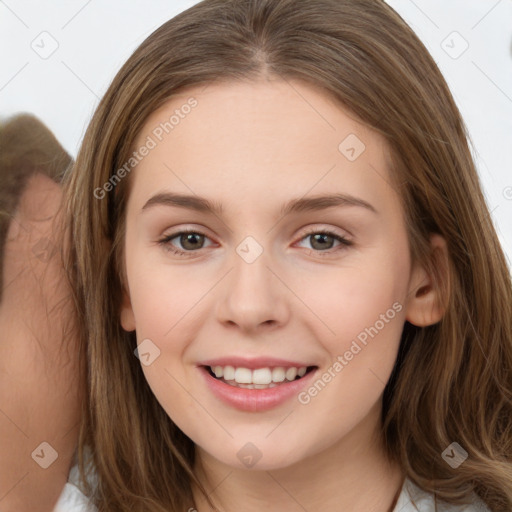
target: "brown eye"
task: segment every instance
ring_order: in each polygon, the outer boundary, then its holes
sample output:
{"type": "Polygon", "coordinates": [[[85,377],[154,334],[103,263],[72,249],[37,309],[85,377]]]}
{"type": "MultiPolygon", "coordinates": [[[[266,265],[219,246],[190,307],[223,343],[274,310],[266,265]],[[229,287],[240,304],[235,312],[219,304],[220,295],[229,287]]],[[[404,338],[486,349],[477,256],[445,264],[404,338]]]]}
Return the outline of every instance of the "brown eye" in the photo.
{"type": "Polygon", "coordinates": [[[166,250],[179,255],[187,255],[196,252],[204,247],[204,243],[207,236],[199,232],[192,230],[186,230],[167,235],[157,242],[166,250]],[[178,246],[172,241],[176,239],[178,242],[178,246]]]}
{"type": "Polygon", "coordinates": [[[183,248],[187,250],[193,250],[201,247],[204,242],[204,235],[197,233],[184,233],[179,236],[179,240],[183,248]]]}
{"type": "Polygon", "coordinates": [[[334,241],[334,237],[325,233],[316,233],[318,234],[309,235],[311,242],[311,246],[316,250],[324,250],[332,248],[334,241]]]}
{"type": "Polygon", "coordinates": [[[321,256],[326,256],[331,255],[339,250],[345,249],[353,244],[353,243],[342,236],[328,230],[320,230],[312,230],[304,235],[300,241],[308,240],[312,249],[308,251],[321,256]],[[337,247],[333,246],[334,242],[338,242],[337,247]]]}

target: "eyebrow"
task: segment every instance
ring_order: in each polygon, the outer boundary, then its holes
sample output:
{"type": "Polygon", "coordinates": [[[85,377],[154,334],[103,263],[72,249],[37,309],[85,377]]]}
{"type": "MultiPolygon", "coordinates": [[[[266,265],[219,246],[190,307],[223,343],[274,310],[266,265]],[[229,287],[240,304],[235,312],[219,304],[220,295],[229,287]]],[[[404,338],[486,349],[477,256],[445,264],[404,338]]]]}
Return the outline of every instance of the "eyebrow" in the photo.
{"type": "MultiPolygon", "coordinates": [[[[378,214],[377,210],[369,203],[361,199],[351,195],[338,193],[340,194],[320,195],[293,199],[284,204],[279,212],[283,216],[293,213],[297,213],[309,211],[318,211],[334,207],[345,207],[350,206],[361,207],[374,213],[378,214]]],[[[222,204],[216,201],[211,201],[205,198],[194,195],[185,195],[168,192],[162,192],[153,196],[146,202],[142,208],[143,211],[155,206],[164,206],[179,207],[216,215],[221,216],[224,210],[222,204]]]]}

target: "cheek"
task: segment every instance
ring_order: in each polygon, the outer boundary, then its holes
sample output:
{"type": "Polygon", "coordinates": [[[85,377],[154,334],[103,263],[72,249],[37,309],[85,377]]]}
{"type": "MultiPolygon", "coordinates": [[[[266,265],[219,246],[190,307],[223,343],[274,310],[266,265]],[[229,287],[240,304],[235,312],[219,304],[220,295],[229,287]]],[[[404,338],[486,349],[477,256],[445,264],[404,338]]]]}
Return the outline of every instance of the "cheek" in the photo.
{"type": "Polygon", "coordinates": [[[194,270],[179,266],[172,267],[147,261],[142,255],[134,252],[127,259],[127,271],[131,302],[136,325],[137,336],[140,340],[146,337],[164,340],[176,336],[176,330],[182,330],[181,320],[194,314],[194,309],[211,285],[207,280],[203,280],[194,270]]]}
{"type": "Polygon", "coordinates": [[[323,443],[327,445],[356,426],[379,400],[395,364],[405,317],[403,298],[404,280],[400,268],[391,269],[387,262],[380,261],[385,264],[341,269],[323,282],[322,293],[310,294],[319,317],[328,325],[330,332],[323,325],[317,336],[329,357],[313,384],[299,397],[305,424],[317,425],[322,424],[339,425],[337,428],[326,427],[323,443]]]}
{"type": "Polygon", "coordinates": [[[136,254],[132,254],[131,269],[127,265],[132,306],[135,318],[137,343],[142,344],[147,339],[151,340],[150,349],[158,355],[150,365],[141,365],[148,384],[161,405],[172,418],[182,418],[183,411],[195,409],[196,404],[188,393],[185,393],[182,386],[188,380],[182,361],[184,352],[198,325],[194,318],[199,312],[199,302],[211,285],[198,279],[197,275],[177,268],[165,268],[145,264],[143,259],[137,260],[136,254]]]}
{"type": "Polygon", "coordinates": [[[194,305],[198,302],[203,292],[177,271],[170,271],[164,278],[162,269],[146,268],[141,267],[138,275],[131,274],[130,289],[136,325],[137,344],[146,343],[147,339],[151,340],[149,351],[153,351],[158,355],[150,365],[141,364],[145,378],[155,397],[165,411],[181,429],[190,429],[185,411],[192,410],[197,406],[189,393],[185,392],[183,387],[188,379],[182,362],[183,354],[191,335],[189,326],[195,311],[194,305]]]}
{"type": "Polygon", "coordinates": [[[309,404],[307,408],[313,417],[335,418],[338,424],[349,425],[363,417],[371,406],[376,403],[388,380],[395,363],[405,319],[404,299],[407,287],[408,269],[408,252],[397,242],[396,248],[383,247],[367,252],[357,260],[353,259],[350,266],[333,270],[322,278],[311,279],[304,289],[308,290],[308,305],[323,320],[316,334],[329,359],[318,377],[322,382],[303,397],[309,404]]]}
{"type": "Polygon", "coordinates": [[[399,254],[391,253],[387,255],[369,255],[349,266],[328,269],[309,278],[301,280],[301,289],[299,293],[306,298],[305,302],[322,322],[323,339],[329,343],[331,354],[333,349],[340,350],[344,345],[366,329],[378,323],[377,327],[382,327],[383,320],[387,328],[398,317],[403,305],[407,283],[407,260],[399,254]]]}

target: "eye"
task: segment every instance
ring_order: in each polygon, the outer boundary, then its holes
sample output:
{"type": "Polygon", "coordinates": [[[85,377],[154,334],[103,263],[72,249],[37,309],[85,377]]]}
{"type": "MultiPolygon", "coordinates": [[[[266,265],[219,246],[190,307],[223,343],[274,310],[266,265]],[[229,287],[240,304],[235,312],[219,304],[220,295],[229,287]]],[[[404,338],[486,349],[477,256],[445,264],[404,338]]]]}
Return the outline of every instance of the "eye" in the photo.
{"type": "Polygon", "coordinates": [[[329,230],[324,230],[312,229],[305,234],[301,239],[301,241],[309,238],[315,254],[322,256],[333,255],[331,254],[354,244],[350,240],[329,230]],[[337,240],[339,244],[337,249],[332,250],[332,244],[337,240]]]}
{"type": "Polygon", "coordinates": [[[167,235],[158,241],[159,244],[164,247],[164,249],[176,254],[184,256],[188,256],[190,253],[202,248],[202,244],[207,236],[199,231],[190,229],[167,235]],[[170,242],[178,237],[179,242],[185,250],[178,249],[170,242]]]}
{"type": "MultiPolygon", "coordinates": [[[[164,249],[180,256],[189,256],[193,253],[203,248],[204,241],[208,238],[205,234],[193,229],[189,229],[167,235],[157,241],[164,249]],[[174,239],[178,239],[182,249],[177,248],[172,242],[174,239]]],[[[313,252],[321,256],[327,256],[354,244],[342,236],[335,233],[329,230],[312,229],[303,236],[300,241],[310,238],[313,252]],[[333,250],[332,245],[335,241],[339,242],[338,248],[333,250]]]]}

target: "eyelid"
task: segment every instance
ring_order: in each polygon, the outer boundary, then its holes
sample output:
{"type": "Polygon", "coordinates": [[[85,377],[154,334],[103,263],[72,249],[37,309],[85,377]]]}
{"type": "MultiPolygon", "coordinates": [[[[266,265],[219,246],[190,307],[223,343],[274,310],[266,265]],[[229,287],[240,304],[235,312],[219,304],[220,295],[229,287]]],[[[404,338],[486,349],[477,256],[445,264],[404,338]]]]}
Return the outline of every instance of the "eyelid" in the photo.
{"type": "Polygon", "coordinates": [[[332,227],[320,224],[309,226],[305,228],[301,235],[301,239],[308,235],[320,232],[327,233],[331,233],[341,238],[347,239],[352,236],[347,230],[342,230],[340,228],[332,227]],[[343,233],[338,232],[343,231],[343,233]]]}
{"type": "Polygon", "coordinates": [[[202,226],[198,227],[194,225],[182,225],[176,228],[167,228],[172,231],[167,233],[168,230],[164,230],[163,234],[158,239],[166,239],[173,238],[181,234],[192,233],[204,236],[206,238],[213,240],[213,237],[209,235],[210,231],[206,228],[202,226]]]}

